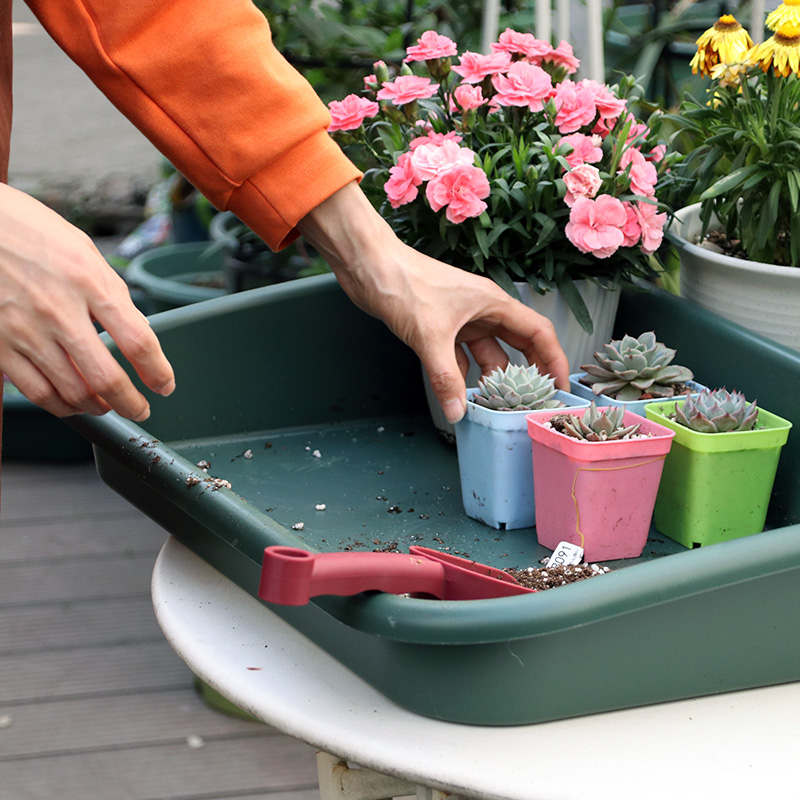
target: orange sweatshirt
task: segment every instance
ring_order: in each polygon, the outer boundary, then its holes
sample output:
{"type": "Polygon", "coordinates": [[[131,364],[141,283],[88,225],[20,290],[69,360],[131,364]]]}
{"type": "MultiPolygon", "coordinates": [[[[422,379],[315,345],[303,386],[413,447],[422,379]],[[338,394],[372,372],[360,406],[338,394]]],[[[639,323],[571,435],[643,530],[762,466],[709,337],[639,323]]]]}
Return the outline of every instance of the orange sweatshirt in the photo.
{"type": "Polygon", "coordinates": [[[361,175],[326,133],[329,113],[308,83],[274,48],[265,16],[247,0],[25,0],[47,31],[108,97],[217,208],[232,210],[277,250],[295,237],[294,226],[305,214],[344,185],[361,175]]]}

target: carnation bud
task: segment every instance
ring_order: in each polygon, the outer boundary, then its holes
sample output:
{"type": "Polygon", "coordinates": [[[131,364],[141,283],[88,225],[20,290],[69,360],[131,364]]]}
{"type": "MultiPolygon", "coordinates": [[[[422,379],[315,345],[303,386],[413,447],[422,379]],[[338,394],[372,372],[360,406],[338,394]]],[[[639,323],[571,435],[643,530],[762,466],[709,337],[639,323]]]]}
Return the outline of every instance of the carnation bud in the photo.
{"type": "Polygon", "coordinates": [[[389,80],[389,72],[386,63],[380,60],[374,63],[373,67],[375,71],[375,76],[379,86],[380,85],[389,80]]]}

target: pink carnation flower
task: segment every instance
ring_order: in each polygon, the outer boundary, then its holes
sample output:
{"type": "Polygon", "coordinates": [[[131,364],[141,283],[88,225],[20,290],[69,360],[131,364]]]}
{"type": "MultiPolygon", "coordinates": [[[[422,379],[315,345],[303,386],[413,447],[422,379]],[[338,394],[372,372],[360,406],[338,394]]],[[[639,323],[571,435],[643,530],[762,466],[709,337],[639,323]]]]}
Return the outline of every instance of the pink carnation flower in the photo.
{"type": "Polygon", "coordinates": [[[600,146],[601,140],[599,136],[589,136],[579,133],[575,133],[561,138],[557,144],[558,148],[563,144],[568,144],[573,150],[565,156],[567,163],[573,168],[583,163],[595,163],[602,160],[603,152],[600,146]]]}
{"type": "Polygon", "coordinates": [[[549,53],[543,60],[549,61],[557,65],[565,68],[568,74],[572,74],[576,72],[580,65],[580,61],[574,55],[572,46],[567,41],[561,41],[557,48],[551,49],[549,53]]]}
{"type": "Polygon", "coordinates": [[[600,259],[608,258],[623,244],[625,239],[622,229],[627,221],[627,214],[621,201],[609,195],[602,195],[595,199],[583,197],[577,199],[571,209],[569,221],[564,229],[569,241],[582,252],[591,254],[600,259]]]}
{"type": "Polygon", "coordinates": [[[623,247],[632,247],[639,243],[641,236],[641,228],[639,222],[639,218],[632,202],[623,202],[626,213],[626,222],[622,229],[624,238],[623,247]]]}
{"type": "Polygon", "coordinates": [[[635,194],[646,197],[653,197],[655,193],[655,187],[657,180],[657,171],[654,165],[645,159],[644,155],[635,147],[628,147],[620,158],[619,172],[623,172],[630,164],[630,171],[631,191],[635,194]]]}
{"type": "Polygon", "coordinates": [[[433,144],[440,145],[447,141],[452,141],[458,143],[464,138],[454,131],[451,131],[445,134],[436,132],[429,130],[427,135],[414,138],[409,142],[409,149],[413,150],[422,145],[427,144],[433,144]]]}
{"type": "Polygon", "coordinates": [[[411,75],[402,75],[395,78],[394,82],[388,81],[383,83],[383,87],[378,92],[376,97],[380,100],[388,100],[398,107],[419,99],[429,98],[435,94],[438,88],[438,84],[432,84],[429,78],[411,75]]]}
{"type": "Polygon", "coordinates": [[[456,43],[447,37],[439,34],[436,31],[430,30],[422,34],[422,36],[417,40],[418,44],[407,48],[407,55],[404,61],[406,62],[430,60],[441,58],[446,58],[457,54],[457,47],[456,43]]]}
{"type": "Polygon", "coordinates": [[[475,109],[483,105],[488,103],[488,99],[483,98],[481,87],[465,83],[459,85],[454,92],[454,97],[457,107],[464,111],[475,109]]]}
{"type": "Polygon", "coordinates": [[[666,153],[666,145],[660,144],[654,147],[649,153],[645,155],[645,159],[653,163],[658,163],[665,157],[666,153]]]}
{"type": "Polygon", "coordinates": [[[447,206],[446,217],[451,223],[459,224],[469,218],[480,216],[488,205],[482,200],[490,194],[490,186],[486,174],[479,168],[474,166],[458,165],[427,183],[426,196],[433,210],[438,211],[447,206]]]}
{"type": "Polygon", "coordinates": [[[499,37],[497,42],[491,44],[492,53],[504,52],[521,55],[539,65],[541,59],[551,53],[552,48],[549,42],[537,39],[531,33],[523,33],[507,28],[499,37]]]}
{"type": "Polygon", "coordinates": [[[460,75],[466,83],[475,84],[479,83],[486,77],[506,70],[511,62],[511,55],[505,52],[501,52],[488,55],[484,55],[466,50],[461,56],[459,65],[453,66],[452,71],[460,75]]]}
{"type": "Polygon", "coordinates": [[[579,129],[592,123],[597,115],[593,92],[580,83],[575,83],[569,80],[565,80],[556,87],[555,98],[557,113],[555,120],[556,126],[561,133],[567,134],[579,131],[579,129]]]}
{"type": "Polygon", "coordinates": [[[651,254],[657,251],[663,241],[663,230],[667,217],[666,213],[659,213],[655,204],[636,202],[635,209],[641,231],[641,243],[640,247],[643,253],[651,254]]]}
{"type": "Polygon", "coordinates": [[[498,104],[504,106],[512,106],[527,107],[532,111],[541,111],[546,101],[552,96],[553,88],[550,75],[540,67],[524,61],[512,63],[506,75],[500,74],[493,76],[492,83],[497,93],[493,99],[498,104]]]}
{"type": "Polygon", "coordinates": [[[585,79],[580,82],[584,87],[592,92],[596,108],[601,118],[606,121],[609,128],[613,126],[614,122],[626,111],[627,105],[626,101],[615,96],[607,86],[591,79],[585,79]]]}
{"type": "Polygon", "coordinates": [[[397,165],[390,168],[390,177],[383,186],[391,205],[395,209],[416,199],[418,192],[417,187],[422,183],[422,179],[415,167],[410,153],[404,153],[399,157],[397,165]]]}
{"type": "Polygon", "coordinates": [[[331,122],[328,128],[329,132],[353,130],[357,129],[362,125],[365,118],[377,116],[380,109],[379,104],[354,94],[350,94],[340,101],[330,101],[329,106],[331,122]]]}
{"type": "Polygon", "coordinates": [[[471,149],[460,146],[452,140],[447,140],[439,144],[423,144],[415,148],[411,154],[415,168],[423,180],[430,180],[458,166],[473,166],[475,159],[475,153],[471,149]]]}
{"type": "Polygon", "coordinates": [[[565,174],[563,179],[568,190],[563,201],[569,206],[573,206],[577,199],[581,197],[594,198],[602,185],[602,180],[598,169],[590,164],[580,164],[565,174]]]}

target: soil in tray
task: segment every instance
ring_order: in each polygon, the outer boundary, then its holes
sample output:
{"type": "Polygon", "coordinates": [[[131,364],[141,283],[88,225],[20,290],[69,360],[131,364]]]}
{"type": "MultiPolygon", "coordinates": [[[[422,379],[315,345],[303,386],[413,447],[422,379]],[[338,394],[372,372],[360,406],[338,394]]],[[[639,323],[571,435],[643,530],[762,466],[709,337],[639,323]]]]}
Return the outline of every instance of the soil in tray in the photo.
{"type": "MultiPolygon", "coordinates": [[[[168,444],[192,463],[207,462],[207,474],[230,482],[232,490],[306,542],[309,548],[321,551],[395,549],[406,551],[410,545],[419,544],[505,569],[539,565],[551,552],[537,543],[534,529],[496,530],[467,517],[462,506],[456,449],[441,438],[426,419],[412,420],[361,420],[356,423],[328,426],[322,429],[294,428],[267,431],[229,437],[168,444]]],[[[681,546],[656,534],[649,540],[643,558],[652,558],[684,550],[681,546]]],[[[609,563],[614,568],[631,565],[636,559],[609,563]]]]}

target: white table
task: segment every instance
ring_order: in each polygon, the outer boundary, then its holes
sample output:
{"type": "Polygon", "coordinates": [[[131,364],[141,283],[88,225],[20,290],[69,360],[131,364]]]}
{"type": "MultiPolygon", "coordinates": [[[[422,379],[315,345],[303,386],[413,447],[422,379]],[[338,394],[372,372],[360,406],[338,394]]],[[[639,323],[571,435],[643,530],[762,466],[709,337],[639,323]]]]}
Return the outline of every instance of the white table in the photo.
{"type": "Polygon", "coordinates": [[[472,797],[506,800],[594,800],[727,798],[800,797],[793,774],[800,747],[800,683],[778,686],[527,726],[486,728],[431,720],[399,708],[178,542],[171,538],[162,550],[153,573],[152,594],[159,623],[174,649],[197,675],[237,705],[280,730],[325,751],[386,775],[399,776],[414,784],[472,797]]]}

